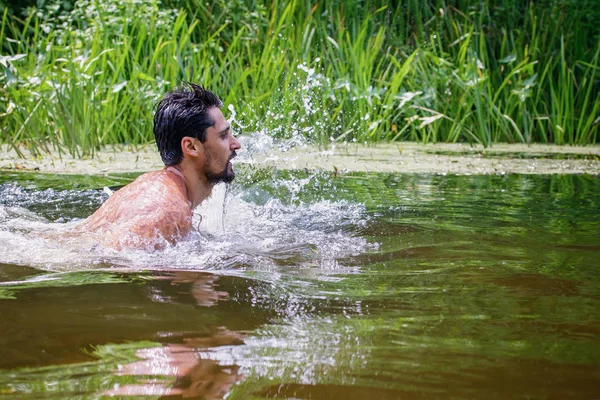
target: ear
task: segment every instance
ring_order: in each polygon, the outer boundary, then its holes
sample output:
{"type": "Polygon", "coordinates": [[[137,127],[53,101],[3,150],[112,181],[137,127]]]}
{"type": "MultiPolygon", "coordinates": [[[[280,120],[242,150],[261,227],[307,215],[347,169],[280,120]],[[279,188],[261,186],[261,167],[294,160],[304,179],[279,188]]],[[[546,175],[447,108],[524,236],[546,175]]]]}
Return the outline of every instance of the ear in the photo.
{"type": "Polygon", "coordinates": [[[197,139],[187,136],[186,136],[182,138],[181,142],[181,146],[183,154],[186,155],[195,157],[196,155],[197,157],[200,152],[200,143],[197,139]]]}

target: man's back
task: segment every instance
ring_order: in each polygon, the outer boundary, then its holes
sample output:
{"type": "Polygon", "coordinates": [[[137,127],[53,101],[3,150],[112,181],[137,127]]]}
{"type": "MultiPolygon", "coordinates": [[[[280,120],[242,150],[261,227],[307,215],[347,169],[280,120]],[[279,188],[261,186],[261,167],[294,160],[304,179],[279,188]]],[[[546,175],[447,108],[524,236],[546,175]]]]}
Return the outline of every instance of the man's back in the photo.
{"type": "Polygon", "coordinates": [[[171,167],[167,169],[151,172],[142,175],[133,182],[114,193],[96,212],[77,227],[77,231],[93,233],[97,240],[104,245],[119,250],[123,248],[161,249],[188,234],[191,228],[191,207],[187,197],[185,181],[179,171],[171,167]]]}

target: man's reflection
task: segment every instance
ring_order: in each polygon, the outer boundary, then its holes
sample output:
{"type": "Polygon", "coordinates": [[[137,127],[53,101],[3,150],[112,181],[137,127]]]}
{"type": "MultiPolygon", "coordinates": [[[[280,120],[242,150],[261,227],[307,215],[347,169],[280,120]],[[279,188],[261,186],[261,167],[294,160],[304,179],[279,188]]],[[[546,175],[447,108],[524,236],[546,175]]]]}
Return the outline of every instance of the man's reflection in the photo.
{"type": "Polygon", "coordinates": [[[210,307],[215,305],[222,300],[227,300],[229,296],[227,292],[215,290],[215,286],[219,278],[218,276],[209,273],[189,271],[174,271],[157,277],[158,280],[170,280],[171,286],[175,287],[178,297],[186,297],[191,296],[199,306],[210,307]]]}
{"type": "MultiPolygon", "coordinates": [[[[115,388],[106,394],[121,396],[159,395],[168,396],[179,396],[186,398],[221,399],[226,395],[234,384],[242,379],[238,364],[223,365],[205,356],[218,347],[244,344],[242,334],[221,328],[210,336],[184,338],[182,343],[172,343],[159,347],[138,350],[136,354],[141,360],[119,367],[118,375],[157,377],[158,379],[149,379],[142,383],[126,385],[115,388]]],[[[176,289],[178,299],[181,295],[192,296],[196,304],[205,307],[215,306],[218,302],[228,299],[228,292],[214,290],[219,276],[191,271],[176,271],[161,275],[158,279],[168,279],[176,289]]],[[[160,297],[166,302],[171,296],[164,296],[160,297]]],[[[149,295],[155,299],[157,294],[153,292],[149,295]]]]}

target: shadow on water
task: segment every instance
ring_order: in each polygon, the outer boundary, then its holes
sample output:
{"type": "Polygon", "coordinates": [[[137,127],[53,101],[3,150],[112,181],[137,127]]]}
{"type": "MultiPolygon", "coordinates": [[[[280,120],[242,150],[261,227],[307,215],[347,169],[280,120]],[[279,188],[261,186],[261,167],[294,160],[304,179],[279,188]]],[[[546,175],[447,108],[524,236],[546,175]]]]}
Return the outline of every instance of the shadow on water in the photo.
{"type": "Polygon", "coordinates": [[[185,242],[160,254],[116,253],[76,243],[61,244],[37,237],[37,231],[59,229],[92,212],[103,200],[102,186],[119,186],[132,176],[76,182],[78,178],[0,173],[0,331],[0,398],[135,396],[179,398],[291,398],[300,399],[493,398],[594,398],[600,396],[600,313],[600,180],[593,176],[459,176],[308,173],[247,168],[226,196],[222,193],[201,209],[202,229],[185,242]]]}

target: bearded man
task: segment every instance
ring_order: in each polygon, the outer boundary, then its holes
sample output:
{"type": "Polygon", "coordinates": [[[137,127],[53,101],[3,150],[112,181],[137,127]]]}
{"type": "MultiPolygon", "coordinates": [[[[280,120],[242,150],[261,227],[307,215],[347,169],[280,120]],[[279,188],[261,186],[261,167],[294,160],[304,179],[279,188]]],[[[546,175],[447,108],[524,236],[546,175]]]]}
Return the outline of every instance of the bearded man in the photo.
{"type": "Polygon", "coordinates": [[[154,133],[158,149],[166,168],[143,174],[134,181],[116,192],[92,215],[76,228],[77,232],[90,233],[103,245],[119,250],[124,248],[159,249],[175,243],[187,235],[192,227],[192,211],[210,195],[214,185],[220,182],[231,182],[235,176],[231,162],[241,145],[233,136],[230,127],[220,110],[222,102],[215,94],[198,85],[187,83],[186,87],[167,93],[159,103],[154,118],[154,133]]]}

